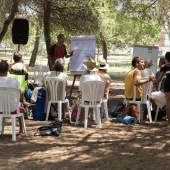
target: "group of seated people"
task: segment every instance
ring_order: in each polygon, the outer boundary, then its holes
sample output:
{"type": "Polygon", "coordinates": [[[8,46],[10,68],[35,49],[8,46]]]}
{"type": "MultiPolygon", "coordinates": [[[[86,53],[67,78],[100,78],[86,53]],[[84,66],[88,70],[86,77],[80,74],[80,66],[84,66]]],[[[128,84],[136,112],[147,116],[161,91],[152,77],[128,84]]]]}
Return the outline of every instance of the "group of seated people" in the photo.
{"type": "MultiPolygon", "coordinates": [[[[25,75],[26,79],[28,80],[28,76],[27,69],[24,63],[22,58],[22,54],[19,52],[15,52],[13,56],[14,64],[10,65],[5,61],[1,61],[0,64],[0,82],[4,83],[0,83],[0,87],[11,87],[15,88],[20,89],[21,94],[21,98],[20,102],[24,104],[25,106],[29,105],[29,103],[24,101],[24,97],[23,93],[20,88],[20,86],[17,80],[8,76],[9,72],[10,74],[21,75],[25,75]]],[[[103,77],[107,77],[110,78],[110,77],[106,72],[106,71],[109,66],[106,62],[106,60],[105,59],[101,59],[97,62],[91,57],[90,56],[89,60],[83,62],[83,66],[84,66],[86,70],[86,74],[81,76],[80,79],[79,89],[81,92],[82,83],[87,80],[104,80],[103,77]]],[[[68,77],[66,73],[64,73],[64,66],[65,64],[64,59],[60,58],[58,59],[57,59],[54,66],[54,70],[46,73],[42,80],[42,84],[43,88],[45,86],[44,81],[46,77],[55,77],[63,79],[66,83],[67,84],[68,77]]],[[[66,108],[65,102],[62,106],[62,117],[63,121],[68,121],[67,116],[67,112],[69,108],[66,108]]],[[[109,82],[106,82],[105,90],[104,94],[104,98],[107,98],[108,86],[109,82]]],[[[58,96],[62,95],[60,94],[62,90],[62,84],[58,89],[58,96]]],[[[82,123],[83,119],[83,114],[80,114],[80,123],[82,123]]],[[[22,128],[21,123],[20,124],[20,128],[22,128]]],[[[20,129],[20,132],[22,132],[22,129],[20,129]]]]}
{"type": "MultiPolygon", "coordinates": [[[[104,81],[103,77],[107,77],[110,78],[110,77],[106,72],[106,71],[109,66],[106,62],[106,60],[104,59],[99,59],[97,63],[92,57],[89,57],[89,60],[85,60],[83,63],[83,65],[86,70],[86,74],[81,76],[80,78],[79,91],[81,92],[82,90],[82,84],[83,82],[93,80],[93,81],[98,80],[104,81]]],[[[64,60],[61,58],[60,58],[55,61],[54,70],[52,71],[47,72],[47,73],[42,80],[43,87],[44,85],[44,81],[46,77],[57,77],[62,79],[65,80],[65,81],[67,85],[67,74],[63,72],[64,68],[64,60]]],[[[71,120],[67,119],[67,110],[66,105],[64,102],[62,105],[62,115],[63,121],[69,121],[71,120]]],[[[107,95],[109,82],[106,82],[104,93],[104,98],[107,98],[107,95]]],[[[80,123],[81,125],[84,118],[83,109],[80,115],[80,123]]],[[[62,88],[62,83],[61,85],[58,89],[57,95],[61,96],[62,88]]],[[[77,98],[78,100],[80,93],[78,93],[77,98]]],[[[89,95],[88,92],[87,95],[89,95]]],[[[85,97],[88,98],[88,96],[85,97]]],[[[73,105],[72,108],[74,107],[73,105]]],[[[75,104],[76,106],[76,103],[75,104]]]]}
{"type": "MultiPolygon", "coordinates": [[[[152,66],[152,60],[148,59],[149,60],[144,61],[144,59],[140,57],[135,57],[132,59],[132,63],[133,69],[126,74],[124,83],[125,85],[125,97],[128,101],[133,99],[133,90],[134,84],[136,87],[136,101],[140,100],[141,99],[142,91],[142,85],[148,82],[152,81],[154,86],[153,91],[149,96],[150,100],[154,101],[158,107],[159,105],[160,109],[165,103],[166,105],[166,111],[168,119],[168,124],[170,124],[170,86],[168,85],[170,80],[170,52],[165,53],[165,58],[161,58],[159,62],[160,71],[156,73],[156,78],[149,68],[152,66]],[[162,81],[162,87],[159,89],[162,91],[155,91],[158,90],[158,84],[162,79],[166,74],[166,77],[164,81],[162,81]]],[[[146,117],[147,112],[146,114],[144,111],[144,117],[146,117]]],[[[138,115],[136,115],[137,119],[138,115]]]]}
{"type": "MultiPolygon", "coordinates": [[[[166,111],[168,119],[168,124],[170,124],[170,86],[168,85],[170,80],[170,52],[166,52],[164,61],[161,57],[160,62],[159,61],[160,72],[156,74],[156,78],[153,74],[149,69],[152,65],[152,60],[148,59],[149,60],[144,61],[144,59],[140,57],[134,57],[132,60],[132,65],[134,69],[127,73],[125,77],[125,97],[128,101],[133,99],[133,86],[136,85],[136,100],[140,100],[142,92],[142,86],[141,85],[151,81],[154,83],[154,91],[159,86],[155,83],[159,83],[162,79],[165,74],[166,76],[163,91],[153,92],[149,95],[150,99],[155,101],[156,105],[162,102],[166,102],[166,111]]],[[[28,79],[28,75],[27,70],[25,65],[22,61],[22,57],[21,53],[17,52],[13,54],[14,64],[9,68],[7,61],[0,61],[0,87],[12,87],[20,89],[19,83],[14,78],[7,77],[8,72],[9,70],[10,74],[25,75],[26,79],[28,79]]],[[[104,77],[110,78],[106,71],[109,66],[106,62],[106,60],[102,58],[96,62],[93,57],[89,57],[89,59],[84,61],[83,65],[86,70],[86,74],[80,77],[79,88],[80,93],[82,89],[82,83],[89,80],[99,80],[104,81],[104,77]]],[[[65,64],[64,59],[60,58],[55,61],[54,70],[49,72],[43,77],[42,81],[42,85],[45,86],[44,81],[46,77],[57,77],[63,79],[67,83],[68,77],[66,73],[64,73],[64,66],[65,64]]],[[[68,109],[64,103],[62,106],[62,119],[67,121],[67,111],[68,109]]],[[[109,82],[106,82],[104,93],[104,98],[107,98],[108,86],[109,82]]],[[[80,112],[80,117],[79,121],[81,125],[84,118],[83,109],[81,114],[80,112]]],[[[24,103],[23,93],[21,91],[21,103],[24,103]]],[[[58,96],[61,93],[62,85],[58,89],[58,96]]],[[[79,98],[79,96],[76,97],[79,98]]],[[[88,98],[88,96],[85,97],[88,98]]],[[[22,129],[19,130],[22,131],[22,129]]]]}

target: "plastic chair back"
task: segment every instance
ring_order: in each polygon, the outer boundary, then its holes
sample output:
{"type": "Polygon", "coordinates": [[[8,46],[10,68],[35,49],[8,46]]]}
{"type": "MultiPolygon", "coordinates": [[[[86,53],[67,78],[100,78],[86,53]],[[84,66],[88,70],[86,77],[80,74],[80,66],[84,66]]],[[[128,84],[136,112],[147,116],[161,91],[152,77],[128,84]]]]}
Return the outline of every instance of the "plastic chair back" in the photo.
{"type": "Polygon", "coordinates": [[[89,104],[87,105],[92,106],[101,105],[101,104],[103,100],[104,94],[105,82],[103,81],[85,81],[84,83],[83,81],[82,88],[82,104],[87,102],[88,100],[89,104]]]}
{"type": "MultiPolygon", "coordinates": [[[[58,119],[61,120],[62,108],[62,103],[67,103],[67,108],[71,107],[69,105],[69,101],[66,97],[66,81],[60,78],[54,77],[46,77],[44,80],[45,86],[47,90],[49,99],[48,104],[47,111],[46,120],[48,120],[48,118],[50,110],[51,103],[58,103],[58,119]]],[[[68,112],[69,112],[70,119],[71,118],[71,114],[69,110],[68,112]]]]}
{"type": "Polygon", "coordinates": [[[34,75],[33,78],[36,84],[37,83],[39,85],[41,85],[41,82],[44,76],[44,73],[49,71],[49,67],[47,66],[34,66],[33,71],[34,71],[34,75]]]}
{"type": "Polygon", "coordinates": [[[76,120],[76,125],[77,125],[81,109],[81,107],[84,107],[85,109],[85,118],[84,127],[87,128],[88,114],[88,112],[89,108],[93,108],[93,113],[95,110],[95,114],[92,115],[95,115],[95,120],[97,120],[97,123],[100,129],[102,127],[101,123],[100,112],[101,103],[102,103],[104,98],[104,94],[105,82],[103,81],[86,81],[82,83],[82,96],[81,101],[77,103],[78,105],[78,112],[76,120]]]}
{"type": "Polygon", "coordinates": [[[2,115],[9,116],[11,115],[11,111],[17,111],[18,114],[19,112],[19,106],[20,94],[19,90],[18,90],[14,88],[0,87],[0,112],[1,112],[4,114],[2,115]]]}

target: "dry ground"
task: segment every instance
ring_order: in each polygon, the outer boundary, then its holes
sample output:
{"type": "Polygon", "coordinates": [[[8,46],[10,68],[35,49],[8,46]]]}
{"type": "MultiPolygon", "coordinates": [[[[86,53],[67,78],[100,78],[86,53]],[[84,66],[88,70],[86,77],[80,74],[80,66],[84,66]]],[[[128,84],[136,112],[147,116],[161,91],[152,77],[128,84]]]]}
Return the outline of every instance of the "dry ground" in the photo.
{"type": "MultiPolygon", "coordinates": [[[[151,123],[147,122],[144,124],[138,124],[134,126],[126,125],[121,123],[117,123],[110,118],[108,122],[103,122],[102,129],[98,128],[90,121],[87,130],[80,126],[76,127],[73,122],[70,126],[70,124],[64,124],[62,132],[59,137],[51,136],[47,137],[33,136],[39,126],[50,123],[45,121],[41,121],[25,120],[27,129],[28,136],[21,135],[17,135],[17,142],[11,142],[11,127],[10,120],[7,121],[5,128],[5,134],[0,137],[0,170],[16,170],[20,169],[25,170],[35,170],[39,169],[46,170],[50,169],[55,170],[61,169],[62,170],[82,170],[86,169],[91,170],[99,170],[101,169],[112,170],[170,170],[170,129],[166,128],[166,121],[159,121],[151,123]]],[[[108,104],[109,108],[109,112],[113,109],[124,93],[123,82],[123,78],[113,78],[111,85],[108,104]]],[[[77,85],[76,84],[73,90],[72,100],[76,94],[77,85]]],[[[70,77],[70,82],[72,81],[72,77],[70,77]]]]}

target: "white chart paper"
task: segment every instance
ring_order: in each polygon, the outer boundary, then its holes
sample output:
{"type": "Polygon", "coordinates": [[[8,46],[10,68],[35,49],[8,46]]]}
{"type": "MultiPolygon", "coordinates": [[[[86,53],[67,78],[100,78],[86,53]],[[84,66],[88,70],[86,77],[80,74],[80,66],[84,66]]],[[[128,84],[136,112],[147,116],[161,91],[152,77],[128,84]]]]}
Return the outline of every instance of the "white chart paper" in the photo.
{"type": "Polygon", "coordinates": [[[93,35],[89,36],[72,36],[71,39],[71,50],[74,50],[73,55],[70,59],[70,69],[71,73],[82,73],[86,70],[85,69],[83,66],[83,62],[84,60],[88,60],[89,59],[88,55],[89,56],[95,57],[95,36],[93,35]]]}

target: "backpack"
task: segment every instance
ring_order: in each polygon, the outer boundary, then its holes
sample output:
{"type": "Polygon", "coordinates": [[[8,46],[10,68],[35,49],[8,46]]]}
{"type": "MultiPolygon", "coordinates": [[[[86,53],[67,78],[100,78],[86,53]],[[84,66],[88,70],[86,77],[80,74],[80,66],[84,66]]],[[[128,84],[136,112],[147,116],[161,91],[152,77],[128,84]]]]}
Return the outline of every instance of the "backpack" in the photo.
{"type": "Polygon", "coordinates": [[[126,107],[126,104],[121,100],[120,100],[114,110],[113,109],[111,114],[113,117],[117,117],[118,114],[123,112],[126,107]]]}
{"type": "Polygon", "coordinates": [[[50,124],[42,126],[38,128],[36,133],[35,132],[34,136],[50,136],[54,135],[55,136],[59,136],[61,132],[62,128],[62,122],[52,121],[50,124]],[[36,134],[38,134],[39,132],[39,135],[36,134]]]}

